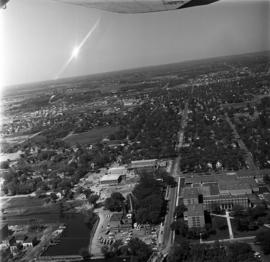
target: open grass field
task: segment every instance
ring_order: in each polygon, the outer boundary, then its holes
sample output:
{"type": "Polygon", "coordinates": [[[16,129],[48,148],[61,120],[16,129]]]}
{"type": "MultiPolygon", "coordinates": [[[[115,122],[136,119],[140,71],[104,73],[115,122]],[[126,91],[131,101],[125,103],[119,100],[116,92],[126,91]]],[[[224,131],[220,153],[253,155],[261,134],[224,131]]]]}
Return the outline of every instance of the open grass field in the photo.
{"type": "Polygon", "coordinates": [[[77,134],[73,134],[64,138],[64,141],[69,144],[72,145],[79,144],[83,145],[86,144],[90,144],[95,143],[100,141],[111,134],[115,133],[118,129],[118,127],[104,127],[100,128],[95,128],[87,132],[85,132],[77,134]]]}
{"type": "Polygon", "coordinates": [[[36,198],[28,197],[29,196],[24,196],[22,197],[12,198],[7,202],[7,206],[6,207],[18,208],[25,207],[41,206],[44,202],[44,200],[36,198]]]}

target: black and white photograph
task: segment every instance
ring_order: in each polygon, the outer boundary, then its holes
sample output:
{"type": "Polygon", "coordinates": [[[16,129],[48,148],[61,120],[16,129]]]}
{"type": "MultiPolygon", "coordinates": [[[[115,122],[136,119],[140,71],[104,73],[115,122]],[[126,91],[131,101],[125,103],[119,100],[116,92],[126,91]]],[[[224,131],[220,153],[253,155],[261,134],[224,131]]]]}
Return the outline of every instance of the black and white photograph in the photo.
{"type": "Polygon", "coordinates": [[[270,262],[270,0],[0,0],[0,262],[236,262],[270,262]]]}

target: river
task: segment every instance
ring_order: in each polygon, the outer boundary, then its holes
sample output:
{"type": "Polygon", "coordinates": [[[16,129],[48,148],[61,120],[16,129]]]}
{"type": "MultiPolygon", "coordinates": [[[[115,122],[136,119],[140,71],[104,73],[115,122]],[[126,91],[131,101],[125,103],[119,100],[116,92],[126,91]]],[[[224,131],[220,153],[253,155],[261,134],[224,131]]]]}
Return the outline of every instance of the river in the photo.
{"type": "Polygon", "coordinates": [[[47,256],[70,255],[79,255],[80,250],[83,248],[88,248],[91,229],[88,228],[84,222],[84,216],[81,214],[66,214],[65,217],[59,219],[59,222],[64,223],[68,226],[67,227],[60,238],[60,242],[54,246],[50,246],[41,256],[47,256]]]}

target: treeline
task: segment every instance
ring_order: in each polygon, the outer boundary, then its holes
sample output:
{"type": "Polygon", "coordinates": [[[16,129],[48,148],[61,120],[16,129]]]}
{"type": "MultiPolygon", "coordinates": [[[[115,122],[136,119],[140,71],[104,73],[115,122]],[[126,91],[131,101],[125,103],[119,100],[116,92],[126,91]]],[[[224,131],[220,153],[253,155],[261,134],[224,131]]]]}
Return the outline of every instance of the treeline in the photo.
{"type": "Polygon", "coordinates": [[[166,203],[164,199],[164,191],[163,186],[160,182],[155,179],[153,175],[149,174],[142,174],[139,182],[135,187],[133,191],[133,195],[135,196],[135,207],[136,211],[135,214],[135,219],[137,223],[142,224],[150,223],[151,224],[157,224],[161,222],[165,214],[166,210],[166,203]]]}
{"type": "Polygon", "coordinates": [[[218,241],[213,245],[197,244],[191,245],[189,241],[182,239],[180,242],[174,245],[169,254],[167,260],[169,262],[195,262],[193,261],[200,262],[244,262],[242,261],[251,262],[258,262],[257,258],[254,257],[254,252],[249,244],[245,243],[241,243],[237,242],[224,245],[221,246],[218,241]]]}

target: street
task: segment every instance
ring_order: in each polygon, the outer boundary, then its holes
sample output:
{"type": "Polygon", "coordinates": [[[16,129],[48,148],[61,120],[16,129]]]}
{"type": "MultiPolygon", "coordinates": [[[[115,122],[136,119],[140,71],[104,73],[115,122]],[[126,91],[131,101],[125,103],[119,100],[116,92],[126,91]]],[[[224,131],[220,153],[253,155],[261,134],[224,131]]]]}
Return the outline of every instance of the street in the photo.
{"type": "Polygon", "coordinates": [[[246,146],[237,131],[235,126],[230,119],[227,113],[225,113],[226,120],[227,122],[230,126],[233,131],[234,136],[237,141],[240,148],[245,151],[246,155],[246,162],[248,166],[248,169],[253,170],[257,170],[257,168],[255,164],[254,165],[254,161],[253,157],[251,153],[246,146]]]}

